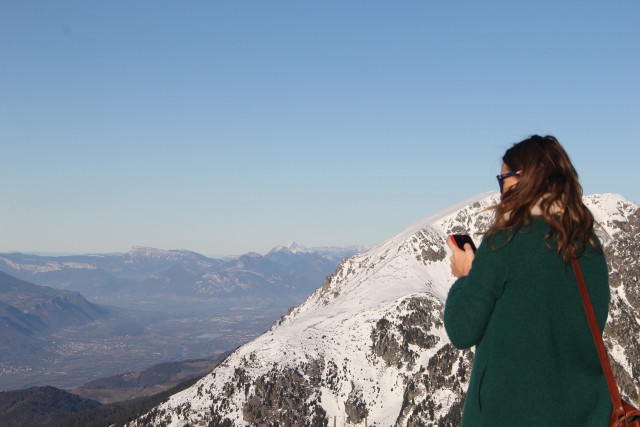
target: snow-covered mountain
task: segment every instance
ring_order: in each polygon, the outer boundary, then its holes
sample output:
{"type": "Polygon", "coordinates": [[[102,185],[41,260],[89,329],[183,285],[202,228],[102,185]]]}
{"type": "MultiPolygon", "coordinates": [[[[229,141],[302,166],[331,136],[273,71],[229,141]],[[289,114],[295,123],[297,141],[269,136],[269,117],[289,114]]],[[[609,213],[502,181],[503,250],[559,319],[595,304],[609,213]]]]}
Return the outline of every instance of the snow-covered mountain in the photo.
{"type": "MultiPolygon", "coordinates": [[[[453,233],[471,233],[478,244],[492,217],[492,212],[484,210],[498,201],[497,193],[485,193],[421,220],[387,241],[362,254],[345,259],[334,273],[302,304],[277,321],[268,332],[237,350],[212,372],[190,388],[175,395],[130,425],[331,425],[362,424],[367,420],[370,425],[459,425],[474,351],[457,351],[449,342],[442,321],[444,304],[448,290],[454,280],[449,271],[446,235],[453,233]]],[[[637,401],[637,390],[640,383],[640,287],[640,252],[637,243],[640,232],[640,207],[616,194],[586,196],[585,201],[600,224],[610,266],[612,298],[610,316],[605,333],[617,378],[624,395],[632,401],[637,401]]]]}
{"type": "Polygon", "coordinates": [[[298,245],[295,241],[291,243],[274,247],[269,253],[271,254],[279,252],[282,252],[294,254],[314,253],[333,254],[340,256],[346,253],[361,253],[370,249],[371,247],[364,245],[359,245],[343,247],[313,247],[309,248],[298,245]]]}

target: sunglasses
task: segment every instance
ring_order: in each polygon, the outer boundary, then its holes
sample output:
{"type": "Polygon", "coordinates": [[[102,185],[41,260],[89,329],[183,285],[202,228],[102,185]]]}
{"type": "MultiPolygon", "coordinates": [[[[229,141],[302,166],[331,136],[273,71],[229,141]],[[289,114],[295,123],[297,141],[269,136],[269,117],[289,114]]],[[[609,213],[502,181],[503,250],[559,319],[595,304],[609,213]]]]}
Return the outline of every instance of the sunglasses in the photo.
{"type": "Polygon", "coordinates": [[[512,171],[514,172],[510,172],[503,174],[497,175],[497,178],[499,185],[501,195],[503,193],[504,181],[507,178],[513,176],[520,175],[522,171],[512,171]]]}

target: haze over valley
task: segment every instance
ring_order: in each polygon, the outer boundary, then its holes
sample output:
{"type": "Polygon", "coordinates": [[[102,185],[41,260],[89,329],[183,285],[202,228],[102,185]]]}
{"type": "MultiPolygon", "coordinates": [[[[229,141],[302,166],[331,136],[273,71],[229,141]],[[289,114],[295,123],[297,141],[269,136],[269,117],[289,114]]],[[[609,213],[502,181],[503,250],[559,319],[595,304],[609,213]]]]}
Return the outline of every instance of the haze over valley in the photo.
{"type": "Polygon", "coordinates": [[[292,244],[275,248],[265,255],[254,253],[223,259],[209,258],[194,252],[135,247],[124,255],[83,255],[52,257],[16,253],[0,255],[0,325],[4,339],[0,347],[0,389],[9,390],[47,384],[62,388],[77,387],[91,380],[132,371],[140,371],[159,363],[192,359],[217,358],[260,335],[291,307],[299,304],[333,272],[344,256],[351,255],[362,248],[322,248],[308,249],[292,244]]]}

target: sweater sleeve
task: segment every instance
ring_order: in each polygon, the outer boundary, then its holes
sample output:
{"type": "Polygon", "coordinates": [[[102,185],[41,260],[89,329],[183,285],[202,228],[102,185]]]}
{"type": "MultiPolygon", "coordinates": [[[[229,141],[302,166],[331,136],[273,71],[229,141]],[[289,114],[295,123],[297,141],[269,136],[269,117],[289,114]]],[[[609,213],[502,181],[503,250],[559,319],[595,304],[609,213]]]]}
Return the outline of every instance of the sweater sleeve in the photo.
{"type": "Polygon", "coordinates": [[[477,344],[482,337],[497,300],[501,294],[505,283],[506,269],[505,263],[499,260],[499,251],[489,250],[484,241],[477,250],[469,275],[459,278],[450,289],[445,306],[444,317],[445,328],[452,343],[456,348],[465,349],[477,344]]]}

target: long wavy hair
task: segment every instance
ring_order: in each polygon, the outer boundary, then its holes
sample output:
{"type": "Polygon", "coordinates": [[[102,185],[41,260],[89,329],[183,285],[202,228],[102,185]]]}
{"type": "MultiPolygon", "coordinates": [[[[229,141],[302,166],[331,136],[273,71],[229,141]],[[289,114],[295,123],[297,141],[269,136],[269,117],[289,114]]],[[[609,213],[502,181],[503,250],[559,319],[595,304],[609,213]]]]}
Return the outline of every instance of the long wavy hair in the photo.
{"type": "Polygon", "coordinates": [[[555,137],[534,135],[516,144],[507,150],[502,159],[510,171],[521,171],[518,182],[504,193],[500,203],[493,207],[496,213],[493,225],[487,233],[488,241],[491,248],[493,239],[498,233],[506,232],[509,242],[520,229],[531,222],[532,210],[536,210],[552,228],[545,238],[545,243],[556,252],[565,263],[569,261],[572,249],[581,254],[589,243],[599,250],[594,240],[594,217],[582,200],[583,191],[578,179],[578,175],[566,152],[555,137]]]}

